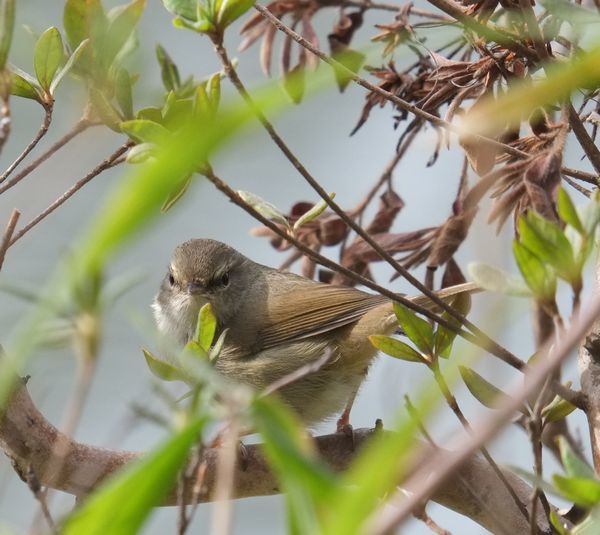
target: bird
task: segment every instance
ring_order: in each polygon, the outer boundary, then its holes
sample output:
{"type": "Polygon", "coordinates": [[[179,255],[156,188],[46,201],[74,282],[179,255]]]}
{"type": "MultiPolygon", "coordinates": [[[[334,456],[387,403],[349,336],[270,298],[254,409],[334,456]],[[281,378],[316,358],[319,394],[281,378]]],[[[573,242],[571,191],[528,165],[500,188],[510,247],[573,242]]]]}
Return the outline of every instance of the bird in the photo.
{"type": "MultiPolygon", "coordinates": [[[[330,285],[257,263],[226,244],[210,239],[191,239],[177,246],[172,255],[167,272],[152,305],[154,316],[159,332],[182,347],[194,338],[199,310],[206,302],[211,304],[220,332],[227,330],[220,354],[215,364],[216,371],[229,380],[248,385],[258,391],[263,391],[276,382],[329,354],[327,361],[318,369],[303,375],[278,390],[280,397],[309,428],[339,414],[338,430],[348,424],[352,403],[377,353],[369,338],[372,334],[393,334],[398,327],[391,300],[381,295],[368,293],[352,287],[330,285]]],[[[479,289],[473,282],[444,289],[437,294],[444,299],[466,292],[471,293],[479,289]]],[[[426,296],[411,298],[414,303],[425,304],[430,301],[426,296]]]]}

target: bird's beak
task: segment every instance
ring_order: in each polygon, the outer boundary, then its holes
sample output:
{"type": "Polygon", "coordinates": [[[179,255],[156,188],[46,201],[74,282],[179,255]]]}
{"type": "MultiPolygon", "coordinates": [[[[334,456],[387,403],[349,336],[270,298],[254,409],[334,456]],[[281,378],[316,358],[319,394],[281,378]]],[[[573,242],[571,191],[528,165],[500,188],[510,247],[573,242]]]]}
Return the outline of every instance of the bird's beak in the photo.
{"type": "Polygon", "coordinates": [[[191,282],[187,284],[186,288],[186,292],[190,295],[196,295],[201,293],[203,288],[202,285],[196,282],[191,282]]]}

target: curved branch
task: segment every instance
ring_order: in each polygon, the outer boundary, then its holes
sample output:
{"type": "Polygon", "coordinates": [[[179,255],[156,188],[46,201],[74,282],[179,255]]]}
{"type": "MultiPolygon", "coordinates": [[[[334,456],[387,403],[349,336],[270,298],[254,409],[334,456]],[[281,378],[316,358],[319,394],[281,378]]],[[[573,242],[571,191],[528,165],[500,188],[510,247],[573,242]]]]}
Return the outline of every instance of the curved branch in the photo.
{"type": "MultiPolygon", "coordinates": [[[[0,446],[9,457],[20,474],[35,473],[41,484],[78,496],[89,494],[106,478],[128,463],[138,459],[143,453],[128,451],[110,450],[77,442],[60,433],[36,408],[22,382],[15,390],[0,422],[0,446]],[[60,473],[52,469],[57,463],[55,443],[59,440],[65,441],[69,454],[62,460],[60,473]]],[[[474,456],[464,462],[458,473],[459,477],[438,488],[432,496],[432,500],[470,518],[494,533],[523,533],[527,531],[527,522],[494,472],[481,458],[474,456]]],[[[248,445],[245,449],[247,454],[243,468],[236,468],[233,496],[239,498],[279,494],[279,484],[263,456],[259,445],[248,445]]],[[[345,469],[355,456],[360,447],[375,431],[371,429],[359,429],[354,432],[354,441],[341,432],[314,438],[321,455],[331,468],[337,471],[345,469]]],[[[212,500],[218,455],[217,449],[208,449],[204,455],[207,468],[199,501],[206,502],[212,500]]],[[[511,472],[504,470],[504,474],[525,506],[528,502],[532,490],[530,486],[511,472]]],[[[425,443],[418,448],[420,455],[429,455],[432,447],[425,443]]],[[[176,492],[172,492],[164,505],[177,505],[176,492]]],[[[546,531],[547,524],[542,515],[538,515],[538,522],[542,531],[546,531]]]]}

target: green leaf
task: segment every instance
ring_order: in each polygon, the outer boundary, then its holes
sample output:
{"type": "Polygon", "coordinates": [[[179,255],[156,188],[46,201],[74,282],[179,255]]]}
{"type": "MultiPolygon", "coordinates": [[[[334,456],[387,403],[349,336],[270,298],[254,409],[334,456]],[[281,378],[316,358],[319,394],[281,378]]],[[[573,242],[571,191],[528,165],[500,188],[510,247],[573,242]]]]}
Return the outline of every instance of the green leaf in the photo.
{"type": "Polygon", "coordinates": [[[473,262],[468,265],[468,272],[471,278],[475,282],[484,289],[488,291],[509,295],[530,297],[531,293],[527,286],[523,284],[522,280],[494,266],[480,262],[473,262]]]}
{"type": "Polygon", "coordinates": [[[221,93],[221,83],[222,73],[218,72],[211,75],[206,85],[207,89],[208,97],[213,113],[217,111],[220,103],[221,93]]]}
{"type": "Polygon", "coordinates": [[[155,356],[149,351],[145,349],[142,349],[148,367],[153,374],[159,379],[167,381],[184,381],[188,380],[188,376],[184,371],[168,362],[161,359],[155,356]]]}
{"type": "Polygon", "coordinates": [[[12,40],[15,16],[15,0],[0,0],[0,72],[5,68],[12,40]]]}
{"type": "MultiPolygon", "coordinates": [[[[161,207],[161,212],[166,212],[171,209],[174,204],[184,196],[192,182],[192,174],[188,179],[178,185],[177,189],[171,192],[161,207]]],[[[147,143],[143,145],[148,145],[147,143]]]]}
{"type": "MultiPolygon", "coordinates": [[[[321,213],[327,209],[328,205],[326,201],[323,199],[317,203],[310,209],[301,216],[298,219],[293,226],[293,230],[296,231],[303,225],[317,218],[321,213]]],[[[329,198],[334,199],[336,194],[332,192],[333,193],[329,193],[329,198]]]]}
{"type": "Polygon", "coordinates": [[[35,45],[34,58],[34,67],[38,82],[47,93],[58,70],[65,61],[65,56],[64,47],[60,33],[58,29],[54,27],[49,27],[40,37],[35,45]]]}
{"type": "Polygon", "coordinates": [[[507,397],[505,393],[492,384],[490,383],[472,369],[465,366],[459,366],[459,371],[462,378],[469,391],[480,403],[487,407],[492,409],[496,408],[500,400],[507,397]]]}
{"type": "MultiPolygon", "coordinates": [[[[449,358],[453,343],[457,335],[456,331],[448,329],[440,324],[438,324],[434,335],[434,355],[446,358],[449,358]]],[[[471,305],[471,300],[469,294],[458,294],[449,305],[463,316],[467,316],[471,305]]],[[[452,325],[455,325],[458,330],[460,326],[459,322],[447,312],[443,312],[442,317],[452,325]]]]}
{"type": "Polygon", "coordinates": [[[222,30],[238,18],[245,14],[254,4],[256,0],[222,0],[217,17],[217,21],[222,30]]]}
{"type": "Polygon", "coordinates": [[[218,359],[220,355],[227,333],[229,329],[225,328],[219,337],[210,350],[208,356],[210,362],[214,364],[218,359]]]}
{"type": "Polygon", "coordinates": [[[217,319],[209,302],[200,308],[197,322],[195,338],[203,349],[208,352],[213,342],[217,326],[217,319]]]}
{"type": "Polygon", "coordinates": [[[125,118],[132,119],[133,117],[133,109],[132,86],[131,78],[127,70],[123,68],[119,68],[115,80],[115,95],[121,111],[125,118]]]}
{"type": "Polygon", "coordinates": [[[196,15],[197,3],[199,3],[199,0],[162,0],[165,8],[171,13],[192,21],[197,20],[196,15]]]}
{"type": "Polygon", "coordinates": [[[12,78],[11,83],[11,94],[17,96],[34,100],[42,103],[41,90],[37,85],[36,81],[30,76],[19,69],[11,67],[11,74],[12,78]],[[16,69],[21,73],[15,72],[16,69]]]}
{"type": "Polygon", "coordinates": [[[145,7],[145,0],[132,0],[129,4],[117,7],[114,12],[114,16],[108,25],[101,52],[104,61],[106,65],[110,65],[132,35],[145,7]]]}
{"type": "Polygon", "coordinates": [[[162,113],[160,109],[156,107],[148,107],[140,109],[137,113],[135,118],[139,119],[148,120],[157,123],[162,124],[163,119],[162,117],[162,113]]]}
{"type": "Polygon", "coordinates": [[[160,66],[163,84],[167,91],[174,91],[179,88],[181,83],[178,68],[166,51],[161,45],[157,45],[156,50],[156,56],[160,66]]]}
{"type": "Polygon", "coordinates": [[[552,478],[555,485],[564,497],[580,505],[588,507],[592,507],[600,502],[600,482],[595,479],[576,477],[565,477],[555,473],[552,478]]]}
{"type": "Polygon", "coordinates": [[[414,362],[427,363],[426,359],[418,352],[410,346],[399,340],[383,335],[370,335],[369,339],[373,346],[391,356],[399,359],[414,362]]]}
{"type": "Polygon", "coordinates": [[[299,64],[283,74],[282,79],[282,84],[286,93],[294,104],[298,104],[302,102],[304,95],[306,86],[305,73],[305,67],[299,64]]]}
{"type": "Polygon", "coordinates": [[[187,99],[177,99],[175,93],[170,93],[173,98],[169,99],[169,103],[163,108],[163,121],[162,123],[168,130],[175,131],[180,128],[182,124],[185,124],[193,112],[193,104],[191,100],[187,99]]]}
{"type": "Polygon", "coordinates": [[[162,125],[149,120],[138,119],[121,122],[120,125],[120,130],[136,141],[146,143],[152,143],[160,146],[168,141],[172,134],[162,125]]]}
{"type": "Polygon", "coordinates": [[[559,516],[554,510],[550,510],[550,521],[552,525],[558,534],[559,535],[570,535],[567,524],[559,516]]]}
{"type": "Polygon", "coordinates": [[[571,199],[565,190],[560,186],[558,190],[557,204],[558,212],[561,219],[564,223],[568,224],[581,234],[586,234],[576,209],[571,199]]]}
{"type": "Polygon", "coordinates": [[[593,469],[574,451],[565,437],[561,435],[558,438],[558,444],[562,463],[568,476],[572,477],[588,479],[598,479],[593,469]]]}
{"type": "Polygon", "coordinates": [[[111,129],[117,132],[121,132],[121,127],[120,127],[122,119],[117,111],[107,98],[104,93],[94,87],[90,87],[89,92],[90,100],[93,106],[95,112],[103,123],[111,129]]]}
{"type": "Polygon", "coordinates": [[[205,421],[195,420],[184,427],[153,452],[130,464],[105,482],[99,490],[86,499],[85,503],[72,514],[68,518],[61,533],[65,535],[103,535],[109,533],[113,535],[129,535],[137,533],[147,518],[173,488],[179,471],[187,460],[189,450],[198,440],[205,421]]]}
{"type": "Polygon", "coordinates": [[[76,49],[83,40],[90,38],[92,41],[104,32],[107,22],[103,7],[100,0],[66,0],[63,16],[63,22],[68,43],[71,49],[76,49]]]}
{"type": "Polygon", "coordinates": [[[427,355],[431,355],[433,351],[433,330],[431,324],[419,317],[412,311],[405,307],[394,302],[393,305],[394,312],[402,329],[405,334],[417,347],[421,351],[427,355]]]}
{"type": "Polygon", "coordinates": [[[158,151],[157,146],[151,143],[141,143],[129,149],[127,153],[126,159],[127,163],[136,164],[142,163],[146,161],[150,158],[155,157],[158,151]]]}
{"type": "Polygon", "coordinates": [[[542,410],[542,415],[547,421],[552,422],[558,421],[566,417],[576,409],[576,406],[565,400],[559,396],[555,396],[555,398],[547,405],[542,410]]]}
{"type": "Polygon", "coordinates": [[[252,405],[253,423],[263,439],[262,447],[266,457],[281,483],[286,493],[291,526],[295,533],[319,533],[319,506],[326,503],[335,487],[335,477],[329,469],[317,456],[310,437],[306,432],[302,424],[289,409],[275,399],[262,397],[255,400],[252,405]]]}
{"type": "Polygon", "coordinates": [[[265,217],[276,221],[282,224],[289,229],[289,223],[286,217],[272,204],[266,201],[257,195],[246,191],[238,190],[237,192],[244,201],[265,217]]]}
{"type": "Polygon", "coordinates": [[[571,282],[575,277],[579,275],[579,271],[575,263],[573,251],[571,244],[558,224],[544,218],[533,210],[529,210],[525,217],[520,217],[518,225],[520,237],[520,242],[543,262],[546,262],[553,266],[560,277],[571,282]]]}
{"type": "Polygon", "coordinates": [[[525,281],[535,296],[542,301],[549,302],[553,301],[556,289],[556,279],[553,272],[547,269],[543,262],[527,248],[516,240],[513,240],[513,252],[518,266],[525,281]]]}
{"type": "Polygon", "coordinates": [[[79,59],[88,48],[90,42],[89,39],[85,39],[85,40],[81,42],[68,59],[65,64],[54,77],[49,89],[50,94],[53,95],[56,89],[62,80],[73,68],[77,63],[79,59]]]}

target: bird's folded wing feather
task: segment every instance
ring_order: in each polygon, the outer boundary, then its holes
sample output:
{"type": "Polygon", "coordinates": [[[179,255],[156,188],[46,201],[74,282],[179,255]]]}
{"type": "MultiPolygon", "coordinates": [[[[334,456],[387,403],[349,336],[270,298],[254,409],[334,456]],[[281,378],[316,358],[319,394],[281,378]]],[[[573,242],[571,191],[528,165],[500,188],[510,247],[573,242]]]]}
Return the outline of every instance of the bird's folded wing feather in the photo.
{"type": "Polygon", "coordinates": [[[274,306],[269,311],[270,320],[269,325],[260,331],[261,347],[265,349],[284,343],[294,342],[331,331],[354,322],[361,318],[365,313],[377,306],[389,300],[385,297],[378,295],[371,295],[353,288],[328,285],[311,284],[300,286],[285,297],[285,306],[274,306]],[[295,306],[290,314],[290,302],[295,306]]]}

